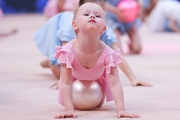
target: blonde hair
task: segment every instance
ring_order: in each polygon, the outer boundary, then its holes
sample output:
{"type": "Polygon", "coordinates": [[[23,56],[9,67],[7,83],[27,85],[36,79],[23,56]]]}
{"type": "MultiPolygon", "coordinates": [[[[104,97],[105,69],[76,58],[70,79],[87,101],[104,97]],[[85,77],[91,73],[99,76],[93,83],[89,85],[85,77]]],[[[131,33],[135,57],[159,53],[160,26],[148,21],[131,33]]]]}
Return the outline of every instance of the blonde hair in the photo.
{"type": "MultiPolygon", "coordinates": [[[[77,13],[79,9],[82,5],[80,6],[74,10],[73,14],[74,16],[73,17],[73,21],[75,21],[77,13]]],[[[106,19],[106,12],[102,9],[103,11],[104,18],[106,19]]],[[[93,3],[97,5],[99,4],[93,3]]],[[[101,8],[102,8],[101,6],[99,5],[101,8]]],[[[85,4],[85,3],[84,2],[84,4],[85,4]]]]}
{"type": "Polygon", "coordinates": [[[77,13],[79,8],[76,8],[73,13],[74,17],[73,15],[73,21],[75,21],[77,13]]]}
{"type": "MultiPolygon", "coordinates": [[[[76,8],[73,13],[74,17],[73,15],[73,18],[72,22],[75,22],[77,13],[79,8],[76,8]]],[[[79,31],[74,29],[75,34],[77,35],[78,32],[79,31]]]]}

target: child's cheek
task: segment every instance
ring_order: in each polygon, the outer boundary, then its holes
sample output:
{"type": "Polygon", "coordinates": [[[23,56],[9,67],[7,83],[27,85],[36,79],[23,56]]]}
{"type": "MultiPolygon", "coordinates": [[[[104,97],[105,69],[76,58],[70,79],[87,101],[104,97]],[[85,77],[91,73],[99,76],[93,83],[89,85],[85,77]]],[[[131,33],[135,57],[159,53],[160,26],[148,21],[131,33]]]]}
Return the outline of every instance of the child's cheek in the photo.
{"type": "Polygon", "coordinates": [[[104,21],[99,21],[99,24],[101,24],[101,26],[105,26],[106,25],[104,21]]]}
{"type": "Polygon", "coordinates": [[[81,23],[86,20],[83,18],[79,18],[79,21],[77,22],[81,23]]]}

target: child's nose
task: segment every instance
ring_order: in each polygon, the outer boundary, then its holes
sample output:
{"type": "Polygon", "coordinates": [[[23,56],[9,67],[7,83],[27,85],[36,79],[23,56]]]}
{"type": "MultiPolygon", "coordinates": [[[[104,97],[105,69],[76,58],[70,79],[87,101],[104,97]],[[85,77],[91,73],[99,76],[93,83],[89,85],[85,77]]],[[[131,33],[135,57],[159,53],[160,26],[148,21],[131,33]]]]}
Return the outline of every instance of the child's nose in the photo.
{"type": "Polygon", "coordinates": [[[93,15],[91,15],[90,18],[95,18],[95,16],[93,15]]]}

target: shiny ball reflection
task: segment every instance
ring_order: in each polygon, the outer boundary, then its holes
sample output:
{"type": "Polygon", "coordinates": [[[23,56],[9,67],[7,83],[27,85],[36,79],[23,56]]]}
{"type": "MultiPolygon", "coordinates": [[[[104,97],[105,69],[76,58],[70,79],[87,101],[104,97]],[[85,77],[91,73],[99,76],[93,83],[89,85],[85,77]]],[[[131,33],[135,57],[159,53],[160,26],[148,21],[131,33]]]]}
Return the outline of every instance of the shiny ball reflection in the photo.
{"type": "Polygon", "coordinates": [[[87,81],[78,80],[74,81],[72,85],[73,87],[72,91],[73,93],[73,103],[75,107],[76,108],[80,110],[91,110],[97,107],[99,104],[102,98],[102,91],[101,87],[97,81],[87,81]]]}

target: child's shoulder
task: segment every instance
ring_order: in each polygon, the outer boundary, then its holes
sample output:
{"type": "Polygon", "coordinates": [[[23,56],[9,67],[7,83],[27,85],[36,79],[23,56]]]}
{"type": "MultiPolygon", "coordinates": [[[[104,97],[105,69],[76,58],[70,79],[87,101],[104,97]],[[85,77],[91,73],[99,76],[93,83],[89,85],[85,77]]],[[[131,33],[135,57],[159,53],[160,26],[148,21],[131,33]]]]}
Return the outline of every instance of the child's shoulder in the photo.
{"type": "Polygon", "coordinates": [[[72,43],[70,42],[67,43],[63,46],[61,47],[65,49],[69,49],[73,47],[72,43]]]}
{"type": "Polygon", "coordinates": [[[102,58],[106,58],[105,59],[107,58],[109,62],[110,58],[114,58],[112,59],[117,58],[121,58],[122,59],[121,53],[121,49],[120,48],[116,50],[114,50],[107,45],[105,43],[105,46],[103,52],[102,58]]]}
{"type": "Polygon", "coordinates": [[[109,70],[112,65],[115,66],[121,62],[122,60],[121,52],[120,49],[114,50],[108,46],[106,44],[102,54],[100,58],[102,62],[103,60],[105,64],[109,66],[108,68],[107,66],[107,70],[109,71],[111,70],[109,70]]]}
{"type": "Polygon", "coordinates": [[[101,41],[102,44],[104,48],[103,51],[105,54],[111,54],[115,52],[115,50],[114,50],[103,42],[101,41]]]}
{"type": "Polygon", "coordinates": [[[61,47],[65,49],[69,49],[73,48],[74,44],[76,40],[77,39],[73,39],[67,43],[63,46],[61,47]]]}

